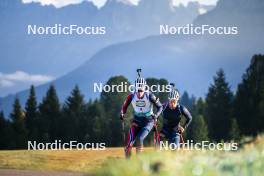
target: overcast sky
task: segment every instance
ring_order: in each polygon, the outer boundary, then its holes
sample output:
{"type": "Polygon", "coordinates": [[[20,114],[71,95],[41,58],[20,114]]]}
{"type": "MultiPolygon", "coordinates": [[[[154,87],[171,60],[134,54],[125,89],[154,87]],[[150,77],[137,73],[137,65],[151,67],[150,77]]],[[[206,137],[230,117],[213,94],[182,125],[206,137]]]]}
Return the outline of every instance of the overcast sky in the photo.
{"type": "MultiPolygon", "coordinates": [[[[54,6],[59,8],[60,7],[66,6],[72,4],[76,4],[80,3],[84,1],[92,1],[96,6],[101,7],[104,5],[107,0],[21,0],[25,3],[35,2],[39,2],[43,5],[54,5],[54,6]]],[[[185,5],[186,5],[191,1],[198,1],[202,4],[211,5],[215,5],[217,1],[218,0],[173,0],[174,4],[177,5],[181,3],[185,5]]],[[[129,1],[133,3],[133,4],[137,4],[140,0],[116,0],[119,1],[129,1]]]]}

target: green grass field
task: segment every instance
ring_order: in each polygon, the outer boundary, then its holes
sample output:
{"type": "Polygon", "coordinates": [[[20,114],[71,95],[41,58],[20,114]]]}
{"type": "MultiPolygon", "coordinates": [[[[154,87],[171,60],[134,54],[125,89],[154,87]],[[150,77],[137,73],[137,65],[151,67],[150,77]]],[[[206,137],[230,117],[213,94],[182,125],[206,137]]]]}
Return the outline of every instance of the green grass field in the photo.
{"type": "Polygon", "coordinates": [[[255,141],[245,145],[239,150],[234,152],[214,151],[188,151],[184,150],[178,151],[151,151],[137,157],[134,157],[130,160],[111,159],[104,167],[97,171],[96,173],[103,176],[107,175],[112,176],[121,175],[132,176],[136,175],[149,176],[153,175],[170,176],[180,175],[181,176],[218,176],[222,175],[229,176],[264,176],[264,137],[257,137],[255,141]]]}
{"type": "Polygon", "coordinates": [[[124,158],[123,153],[123,148],[108,148],[104,151],[27,151],[23,150],[9,151],[0,151],[0,169],[17,169],[47,171],[63,171],[80,172],[98,175],[123,175],[129,176],[136,175],[141,175],[145,176],[156,175],[182,175],[189,176],[193,175],[214,176],[223,175],[227,176],[236,175],[240,176],[243,175],[262,176],[264,172],[264,137],[258,137],[255,141],[244,146],[240,150],[235,152],[213,151],[188,151],[184,150],[178,151],[155,151],[151,148],[146,151],[142,154],[137,156],[135,155],[129,160],[124,158]]]}

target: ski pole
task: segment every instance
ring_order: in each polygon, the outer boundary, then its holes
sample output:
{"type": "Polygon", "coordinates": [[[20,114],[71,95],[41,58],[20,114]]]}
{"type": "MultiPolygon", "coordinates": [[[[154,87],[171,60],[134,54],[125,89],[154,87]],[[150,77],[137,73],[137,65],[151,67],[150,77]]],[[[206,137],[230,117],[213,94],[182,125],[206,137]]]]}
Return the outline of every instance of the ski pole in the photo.
{"type": "Polygon", "coordinates": [[[126,145],[125,142],[125,123],[123,119],[122,121],[122,136],[124,147],[124,149],[126,145]]]}
{"type": "Polygon", "coordinates": [[[180,143],[183,144],[184,142],[183,136],[181,132],[180,137],[180,143]]]}
{"type": "Polygon", "coordinates": [[[159,147],[160,139],[160,135],[158,130],[158,126],[157,122],[155,122],[154,129],[155,130],[154,135],[154,144],[155,148],[159,147]]]}

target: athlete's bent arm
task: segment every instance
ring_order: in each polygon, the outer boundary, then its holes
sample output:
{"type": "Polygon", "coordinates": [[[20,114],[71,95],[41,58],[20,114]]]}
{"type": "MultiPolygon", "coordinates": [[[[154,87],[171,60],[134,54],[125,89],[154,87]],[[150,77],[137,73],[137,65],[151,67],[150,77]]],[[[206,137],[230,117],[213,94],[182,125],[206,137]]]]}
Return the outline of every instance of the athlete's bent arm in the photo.
{"type": "Polygon", "coordinates": [[[149,97],[150,101],[154,104],[157,109],[157,111],[155,115],[155,118],[158,118],[161,113],[162,113],[163,107],[159,100],[159,98],[157,98],[152,92],[149,97]]]}
{"type": "Polygon", "coordinates": [[[120,114],[120,119],[123,120],[124,116],[124,115],[126,112],[128,107],[132,100],[133,94],[129,94],[126,98],[122,106],[120,114]]]}
{"type": "Polygon", "coordinates": [[[186,118],[186,122],[185,123],[183,126],[184,129],[186,129],[190,124],[192,120],[192,118],[191,114],[186,107],[182,106],[182,113],[185,118],[186,118]]]}

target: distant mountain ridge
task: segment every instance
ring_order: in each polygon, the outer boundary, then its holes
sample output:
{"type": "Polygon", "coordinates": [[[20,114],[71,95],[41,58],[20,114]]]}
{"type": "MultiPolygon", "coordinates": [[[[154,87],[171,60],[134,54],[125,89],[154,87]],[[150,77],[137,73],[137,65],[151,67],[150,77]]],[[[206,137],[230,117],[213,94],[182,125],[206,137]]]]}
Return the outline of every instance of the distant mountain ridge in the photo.
{"type": "Polygon", "coordinates": [[[138,6],[133,6],[112,0],[107,2],[101,9],[97,9],[92,2],[85,1],[80,4],[71,5],[57,9],[53,6],[42,6],[38,3],[22,4],[21,0],[2,0],[0,3],[0,23],[1,27],[0,32],[0,47],[5,48],[0,54],[0,58],[5,59],[5,63],[0,65],[1,72],[12,72],[18,70],[42,74],[49,74],[56,77],[63,75],[72,70],[90,58],[97,51],[102,48],[115,43],[137,39],[159,33],[157,24],[162,22],[166,23],[183,24],[192,20],[199,15],[198,8],[198,4],[196,8],[191,5],[188,7],[176,7],[173,10],[169,8],[169,1],[159,0],[141,0],[138,6]],[[41,26],[52,26],[56,24],[68,25],[75,24],[82,26],[106,26],[108,35],[100,36],[31,36],[27,35],[27,25],[34,24],[41,26]]]}
{"type": "MultiPolygon", "coordinates": [[[[155,77],[159,78],[163,77],[176,84],[181,91],[186,90],[190,93],[196,96],[204,96],[215,72],[220,68],[224,69],[227,75],[228,80],[232,86],[232,90],[236,89],[237,83],[241,81],[242,75],[245,71],[253,54],[264,53],[264,38],[263,34],[264,26],[260,20],[264,18],[264,12],[253,10],[263,7],[259,0],[254,0],[250,1],[250,5],[241,3],[241,6],[235,7],[227,0],[220,0],[215,9],[205,14],[198,17],[194,22],[196,24],[206,24],[237,25],[240,27],[241,33],[235,36],[153,36],[138,40],[116,44],[106,47],[95,54],[92,58],[75,70],[53,82],[57,88],[59,96],[62,101],[68,96],[74,85],[78,84],[87,99],[97,97],[98,93],[93,93],[93,82],[105,82],[110,76],[119,75],[123,75],[127,77],[131,80],[135,80],[135,69],[141,66],[145,77],[155,77]],[[247,35],[250,28],[253,34],[247,35]],[[257,25],[257,28],[252,28],[252,26],[257,25]],[[244,20],[252,19],[248,21],[244,20]]],[[[0,109],[4,109],[6,112],[10,112],[11,106],[14,96],[10,96],[0,100],[0,109]]],[[[40,101],[50,84],[45,84],[37,88],[37,95],[40,101]]],[[[17,94],[24,104],[28,94],[28,90],[17,94]]],[[[239,0],[242,2],[246,0],[239,0]]]]}
{"type": "MultiPolygon", "coordinates": [[[[39,74],[48,75],[57,78],[64,75],[73,70],[88,60],[99,50],[107,46],[121,42],[130,41],[159,33],[159,23],[176,24],[191,23],[199,14],[199,8],[204,5],[197,3],[191,3],[186,7],[182,6],[171,8],[169,1],[161,0],[143,0],[136,6],[128,5],[114,0],[108,1],[100,10],[91,2],[85,1],[80,4],[66,6],[61,8],[56,8],[52,5],[46,6],[42,6],[38,3],[23,4],[20,0],[2,0],[0,3],[0,46],[2,49],[0,53],[0,59],[2,64],[0,64],[0,72],[8,74],[19,70],[32,74],[39,74]],[[56,24],[60,24],[63,26],[75,25],[82,26],[106,26],[106,35],[27,35],[27,25],[36,25],[40,27],[54,26],[56,24]]],[[[19,86],[10,87],[4,91],[0,86],[0,96],[5,96],[7,92],[14,93],[29,87],[20,84],[19,86]]],[[[213,7],[205,7],[209,9],[213,7]]]]}

